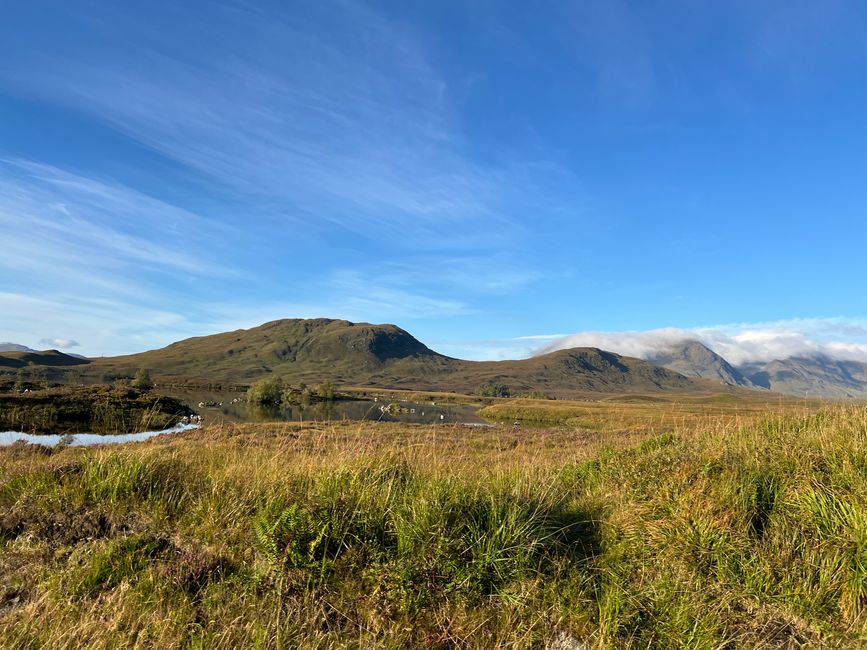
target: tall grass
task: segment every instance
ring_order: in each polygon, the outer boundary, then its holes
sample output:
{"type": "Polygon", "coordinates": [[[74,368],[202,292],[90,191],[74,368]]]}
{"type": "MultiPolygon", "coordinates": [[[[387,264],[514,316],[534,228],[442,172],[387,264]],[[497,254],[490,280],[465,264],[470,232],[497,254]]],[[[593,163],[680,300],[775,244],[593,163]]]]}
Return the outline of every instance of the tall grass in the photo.
{"type": "Polygon", "coordinates": [[[51,454],[21,446],[0,451],[0,643],[2,647],[486,647],[858,647],[867,642],[867,414],[861,408],[702,417],[618,431],[612,423],[624,415],[613,405],[601,433],[574,427],[527,431],[365,424],[324,426],[252,425],[205,430],[139,445],[91,450],[61,449],[51,454]]]}

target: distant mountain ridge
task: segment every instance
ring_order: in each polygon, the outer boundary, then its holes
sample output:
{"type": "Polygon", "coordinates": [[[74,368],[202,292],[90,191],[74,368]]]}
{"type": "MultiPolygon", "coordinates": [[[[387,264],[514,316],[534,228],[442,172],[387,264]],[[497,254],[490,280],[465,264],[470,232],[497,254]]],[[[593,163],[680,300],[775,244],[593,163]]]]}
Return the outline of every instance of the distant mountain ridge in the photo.
{"type": "Polygon", "coordinates": [[[140,368],[146,368],[159,378],[208,382],[250,383],[262,377],[276,375],[292,382],[317,382],[328,379],[346,385],[471,392],[485,384],[494,382],[505,385],[514,393],[537,391],[565,397],[591,393],[615,393],[657,391],[698,391],[764,389],[788,395],[845,399],[867,399],[867,362],[833,359],[823,355],[797,357],[736,367],[699,340],[685,340],[650,353],[643,360],[589,347],[561,350],[517,361],[466,361],[439,354],[393,324],[378,325],[323,318],[277,320],[250,329],[185,339],[158,350],[130,355],[90,359],[54,350],[38,352],[17,343],[0,343],[0,374],[10,375],[30,366],[55,368],[55,374],[75,366],[76,380],[102,381],[106,377],[131,376],[140,368]]]}
{"type": "Polygon", "coordinates": [[[645,355],[648,361],[690,377],[699,377],[741,387],[765,389],[787,395],[839,399],[867,399],[867,363],[851,360],[836,360],[825,355],[799,356],[775,360],[764,363],[751,363],[736,367],[706,345],[696,340],[685,340],[645,355]]]}
{"type": "Polygon", "coordinates": [[[823,354],[809,357],[792,357],[782,360],[775,360],[761,366],[751,368],[750,380],[756,385],[789,395],[846,399],[867,399],[867,363],[845,360],[835,360],[823,354]]]}
{"type": "Polygon", "coordinates": [[[89,364],[91,360],[66,354],[54,349],[42,351],[14,351],[0,352],[0,368],[24,368],[30,366],[59,367],[79,366],[89,364]]]}
{"type": "Polygon", "coordinates": [[[460,360],[437,353],[394,324],[377,325],[329,319],[288,319],[270,322],[254,328],[187,339],[160,349],[132,355],[94,359],[92,370],[129,374],[142,367],[149,369],[156,378],[196,378],[213,381],[248,383],[267,376],[279,376],[290,382],[316,382],[328,379],[345,385],[374,386],[427,390],[452,390],[470,392],[489,382],[499,382],[516,393],[538,390],[561,395],[586,393],[661,391],[667,390],[706,391],[713,386],[645,361],[592,348],[573,348],[523,360],[482,362],[460,360]]]}
{"type": "Polygon", "coordinates": [[[755,387],[753,382],[721,356],[702,343],[696,340],[687,340],[646,356],[648,361],[680,373],[688,377],[698,377],[722,382],[730,385],[748,387],[755,387]]]}
{"type": "Polygon", "coordinates": [[[19,344],[8,342],[0,342],[0,353],[5,352],[37,352],[37,351],[26,346],[19,344]]]}

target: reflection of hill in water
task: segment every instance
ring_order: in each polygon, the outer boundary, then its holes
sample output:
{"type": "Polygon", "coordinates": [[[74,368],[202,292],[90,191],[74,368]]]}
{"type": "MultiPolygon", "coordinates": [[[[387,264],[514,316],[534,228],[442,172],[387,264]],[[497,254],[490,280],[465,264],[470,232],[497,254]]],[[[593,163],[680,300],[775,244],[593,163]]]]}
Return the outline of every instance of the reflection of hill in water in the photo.
{"type": "Polygon", "coordinates": [[[368,420],[425,424],[441,423],[485,423],[484,419],[477,415],[477,409],[473,406],[449,404],[438,404],[404,401],[397,401],[402,410],[398,413],[389,413],[380,409],[387,408],[388,402],[375,402],[368,400],[342,400],[315,402],[305,405],[292,404],[279,407],[246,404],[243,393],[179,392],[172,394],[205,418],[205,423],[225,422],[260,422],[280,420],[294,421],[368,420]],[[198,407],[198,403],[217,404],[213,406],[198,407]]]}

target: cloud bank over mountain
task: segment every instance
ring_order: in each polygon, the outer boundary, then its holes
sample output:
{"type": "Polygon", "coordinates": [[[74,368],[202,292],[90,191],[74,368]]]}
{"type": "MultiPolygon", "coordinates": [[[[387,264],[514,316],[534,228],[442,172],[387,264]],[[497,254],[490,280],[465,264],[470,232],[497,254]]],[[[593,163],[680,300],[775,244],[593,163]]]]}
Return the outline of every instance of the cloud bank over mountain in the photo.
{"type": "Polygon", "coordinates": [[[648,359],[685,340],[698,340],[736,366],[795,357],[826,356],[833,359],[867,362],[867,320],[842,318],[815,318],[786,320],[762,323],[745,323],[693,328],[665,328],[643,331],[609,332],[579,332],[553,341],[539,350],[537,354],[575,347],[597,347],[624,355],[648,359]]]}

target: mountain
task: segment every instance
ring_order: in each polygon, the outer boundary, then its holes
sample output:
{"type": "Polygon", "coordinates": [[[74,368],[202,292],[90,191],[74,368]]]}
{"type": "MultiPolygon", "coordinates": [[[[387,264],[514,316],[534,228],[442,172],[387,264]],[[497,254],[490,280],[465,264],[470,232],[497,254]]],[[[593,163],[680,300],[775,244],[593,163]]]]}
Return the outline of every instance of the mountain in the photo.
{"type": "Polygon", "coordinates": [[[166,376],[205,377],[231,381],[246,382],[271,374],[302,379],[328,376],[337,381],[360,375],[374,375],[385,367],[410,363],[414,366],[430,367],[431,372],[448,365],[452,360],[435,353],[403,330],[393,325],[374,325],[327,319],[293,319],[269,322],[254,328],[187,339],[160,349],[132,355],[98,359],[97,364],[132,369],[145,366],[152,372],[166,376]]]}
{"type": "Polygon", "coordinates": [[[504,384],[514,393],[537,390],[565,396],[585,392],[635,392],[669,390],[692,391],[713,390],[713,385],[657,366],[649,362],[591,348],[575,348],[517,361],[479,362],[456,359],[436,353],[396,325],[379,325],[327,319],[290,319],[270,322],[255,328],[187,339],[160,349],[132,355],[91,360],[93,372],[113,372],[130,375],[140,368],[147,368],[156,378],[247,383],[269,375],[279,376],[290,382],[319,382],[327,379],[343,385],[392,387],[425,390],[449,390],[471,392],[489,381],[504,384]]]}
{"type": "Polygon", "coordinates": [[[690,377],[698,377],[749,388],[761,388],[788,395],[844,399],[867,398],[867,364],[855,361],[841,361],[820,355],[808,357],[794,357],[762,363],[756,363],[735,367],[722,357],[698,341],[684,341],[648,356],[648,361],[690,377]]]}
{"type": "Polygon", "coordinates": [[[725,359],[697,340],[687,340],[655,352],[646,358],[650,362],[664,367],[689,377],[704,378],[735,386],[754,387],[753,383],[740,371],[733,366],[725,359]]]}
{"type": "Polygon", "coordinates": [[[646,361],[593,348],[575,348],[557,351],[523,360],[476,362],[448,357],[433,351],[400,327],[329,319],[292,319],[269,322],[255,328],[186,339],[160,349],[124,356],[89,359],[55,350],[38,352],[14,343],[0,343],[0,376],[14,377],[20,368],[45,368],[55,380],[62,381],[74,370],[75,379],[98,382],[114,376],[132,376],[139,368],[147,368],[155,378],[165,381],[204,383],[249,383],[274,374],[290,382],[315,384],[328,379],[342,385],[471,392],[491,382],[505,385],[514,395],[537,390],[560,398],[603,393],[638,393],[662,391],[713,392],[728,384],[727,390],[762,388],[788,395],[848,399],[867,399],[867,363],[836,360],[826,356],[796,357],[736,368],[699,341],[687,340],[654,353],[646,361]]]}
{"type": "Polygon", "coordinates": [[[0,342],[0,353],[7,352],[36,352],[36,351],[26,346],[9,342],[0,342]]]}
{"type": "Polygon", "coordinates": [[[523,360],[488,362],[461,361],[462,367],[451,379],[465,390],[471,390],[482,384],[495,381],[506,385],[514,392],[524,392],[538,390],[554,395],[565,391],[574,392],[605,393],[659,391],[706,391],[709,387],[706,383],[698,381],[640,359],[622,356],[595,348],[574,348],[553,352],[523,360]]]}
{"type": "Polygon", "coordinates": [[[91,361],[79,357],[68,355],[57,350],[47,350],[42,352],[32,351],[16,351],[0,352],[0,368],[15,369],[30,366],[61,367],[87,365],[91,361]]]}
{"type": "Polygon", "coordinates": [[[857,399],[867,399],[867,364],[856,361],[836,360],[823,355],[807,357],[795,357],[772,361],[762,366],[752,365],[741,370],[749,374],[750,381],[755,385],[789,395],[830,398],[857,399]]]}

